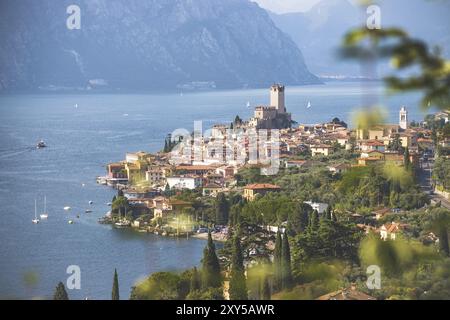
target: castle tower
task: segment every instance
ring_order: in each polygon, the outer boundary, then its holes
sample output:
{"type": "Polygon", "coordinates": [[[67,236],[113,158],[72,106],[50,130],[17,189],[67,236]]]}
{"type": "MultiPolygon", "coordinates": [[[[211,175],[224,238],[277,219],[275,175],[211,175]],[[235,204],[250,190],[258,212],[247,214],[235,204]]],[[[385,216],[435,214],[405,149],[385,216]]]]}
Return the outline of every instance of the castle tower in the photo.
{"type": "Polygon", "coordinates": [[[286,113],[285,102],[285,98],[284,91],[285,87],[281,85],[277,84],[275,84],[271,87],[270,92],[270,105],[274,107],[278,110],[278,113],[286,113]]]}
{"type": "Polygon", "coordinates": [[[406,130],[408,127],[408,113],[406,109],[406,107],[402,106],[399,113],[399,125],[401,129],[406,130]]]}

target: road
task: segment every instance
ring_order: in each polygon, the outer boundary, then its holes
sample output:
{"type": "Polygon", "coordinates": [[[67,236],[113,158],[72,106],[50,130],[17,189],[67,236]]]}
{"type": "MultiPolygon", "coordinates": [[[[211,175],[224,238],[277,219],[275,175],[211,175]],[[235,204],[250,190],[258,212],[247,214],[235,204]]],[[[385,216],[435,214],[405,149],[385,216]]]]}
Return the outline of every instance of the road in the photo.
{"type": "Polygon", "coordinates": [[[434,161],[430,159],[429,161],[420,161],[419,180],[419,184],[423,191],[430,195],[431,199],[436,202],[441,202],[441,206],[450,209],[450,201],[439,195],[433,192],[431,175],[433,167],[434,161]]]}

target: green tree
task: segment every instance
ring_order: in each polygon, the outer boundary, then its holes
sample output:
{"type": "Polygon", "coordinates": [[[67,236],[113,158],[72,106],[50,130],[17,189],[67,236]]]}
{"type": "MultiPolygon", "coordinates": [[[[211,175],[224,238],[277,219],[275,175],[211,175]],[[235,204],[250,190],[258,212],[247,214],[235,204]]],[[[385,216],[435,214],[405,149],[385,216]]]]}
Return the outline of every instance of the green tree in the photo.
{"type": "Polygon", "coordinates": [[[269,281],[267,276],[263,276],[263,278],[261,288],[261,297],[259,297],[263,300],[271,300],[271,293],[269,281]]]}
{"type": "Polygon", "coordinates": [[[282,257],[281,261],[282,271],[282,288],[284,289],[288,289],[292,287],[292,278],[291,259],[291,255],[289,242],[287,233],[285,232],[283,236],[282,243],[282,257]]]}
{"type": "Polygon", "coordinates": [[[117,215],[120,217],[125,217],[127,212],[127,214],[131,212],[128,200],[126,197],[122,196],[118,196],[113,202],[111,207],[113,215],[117,215]]]}
{"type": "Polygon", "coordinates": [[[312,207],[309,205],[304,203],[300,203],[297,208],[297,209],[292,212],[288,217],[288,224],[290,232],[293,232],[297,234],[305,231],[307,228],[309,224],[309,217],[313,211],[312,207]]]}
{"type": "Polygon", "coordinates": [[[120,300],[119,289],[118,276],[117,271],[115,268],[113,280],[112,295],[112,300],[120,300]]]}
{"type": "Polygon", "coordinates": [[[274,275],[275,285],[277,289],[281,289],[282,287],[282,263],[281,265],[282,257],[282,242],[281,233],[282,232],[278,231],[276,237],[274,253],[274,275]]]}
{"type": "Polygon", "coordinates": [[[199,273],[196,267],[194,267],[192,272],[190,284],[190,292],[193,292],[200,289],[201,287],[201,281],[199,273]]]}
{"type": "Polygon", "coordinates": [[[222,279],[220,271],[220,266],[218,258],[216,254],[215,247],[214,243],[212,239],[211,233],[209,231],[208,236],[208,240],[207,245],[203,251],[202,268],[201,272],[202,274],[202,289],[216,288],[221,287],[222,283],[222,279]]]}
{"type": "Polygon", "coordinates": [[[403,151],[403,147],[401,141],[400,136],[399,134],[395,134],[394,138],[390,141],[387,148],[389,149],[387,150],[401,152],[403,151]]]}
{"type": "Polygon", "coordinates": [[[435,232],[439,239],[439,246],[440,250],[445,256],[449,256],[450,252],[449,243],[449,239],[448,235],[450,224],[450,211],[444,208],[437,208],[432,210],[427,218],[425,226],[429,230],[435,232]]]}
{"type": "Polygon", "coordinates": [[[372,60],[376,57],[390,59],[392,65],[396,70],[401,71],[414,68],[417,68],[418,72],[406,77],[391,76],[384,79],[388,87],[393,91],[399,92],[414,91],[422,91],[423,95],[421,103],[424,108],[428,108],[435,106],[443,110],[447,109],[450,104],[450,86],[448,86],[450,79],[450,68],[448,68],[449,61],[441,57],[439,50],[431,50],[426,43],[418,39],[411,38],[405,31],[397,28],[369,29],[365,27],[361,27],[350,31],[344,37],[342,53],[342,57],[357,59],[363,62],[372,60]]]}
{"type": "Polygon", "coordinates": [[[229,288],[230,300],[247,300],[248,298],[247,288],[246,281],[243,255],[239,237],[238,235],[235,235],[233,241],[233,249],[231,261],[231,267],[229,288]]]}
{"type": "Polygon", "coordinates": [[[139,300],[178,300],[184,298],[180,294],[180,290],[179,290],[181,278],[178,274],[173,273],[169,272],[158,272],[153,274],[135,287],[133,289],[130,296],[130,299],[139,300]]]}
{"type": "Polygon", "coordinates": [[[62,282],[59,282],[56,288],[54,293],[53,300],[69,300],[69,298],[64,285],[62,282]]]}
{"type": "Polygon", "coordinates": [[[332,207],[329,205],[327,208],[326,212],[325,213],[325,218],[329,220],[332,220],[332,207]]]}
{"type": "Polygon", "coordinates": [[[411,166],[410,156],[409,149],[410,148],[406,147],[404,153],[404,165],[407,170],[409,170],[411,166]]]}
{"type": "Polygon", "coordinates": [[[310,233],[316,232],[318,230],[319,226],[319,215],[317,211],[315,209],[311,214],[310,219],[309,228],[308,228],[310,233]]]}
{"type": "Polygon", "coordinates": [[[229,217],[229,205],[228,201],[223,193],[219,193],[216,199],[215,207],[216,213],[216,224],[222,225],[226,225],[228,223],[229,217]]]}

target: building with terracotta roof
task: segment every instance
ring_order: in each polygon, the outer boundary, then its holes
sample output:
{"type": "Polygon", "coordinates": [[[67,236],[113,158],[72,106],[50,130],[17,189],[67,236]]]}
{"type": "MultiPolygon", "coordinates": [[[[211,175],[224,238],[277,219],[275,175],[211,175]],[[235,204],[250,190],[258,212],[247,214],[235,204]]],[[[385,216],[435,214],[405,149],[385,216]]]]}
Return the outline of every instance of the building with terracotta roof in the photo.
{"type": "Polygon", "coordinates": [[[400,232],[400,224],[398,223],[393,222],[391,223],[382,225],[379,230],[380,236],[380,237],[382,240],[386,240],[391,239],[389,240],[394,240],[396,239],[396,235],[400,232]]]}
{"type": "Polygon", "coordinates": [[[279,186],[271,184],[251,184],[244,187],[244,193],[243,197],[249,201],[253,201],[255,199],[256,195],[264,195],[268,193],[269,192],[277,192],[281,190],[279,186]]]}

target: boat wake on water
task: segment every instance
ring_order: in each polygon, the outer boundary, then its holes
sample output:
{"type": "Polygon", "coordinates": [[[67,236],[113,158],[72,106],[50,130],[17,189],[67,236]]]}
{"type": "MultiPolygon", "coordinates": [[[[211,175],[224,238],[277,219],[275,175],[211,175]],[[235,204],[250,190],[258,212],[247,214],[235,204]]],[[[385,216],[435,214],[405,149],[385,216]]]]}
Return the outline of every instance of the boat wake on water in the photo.
{"type": "Polygon", "coordinates": [[[32,151],[36,149],[35,147],[24,147],[20,148],[16,148],[6,149],[0,150],[0,159],[2,159],[12,157],[23,154],[24,153],[32,151]]]}

